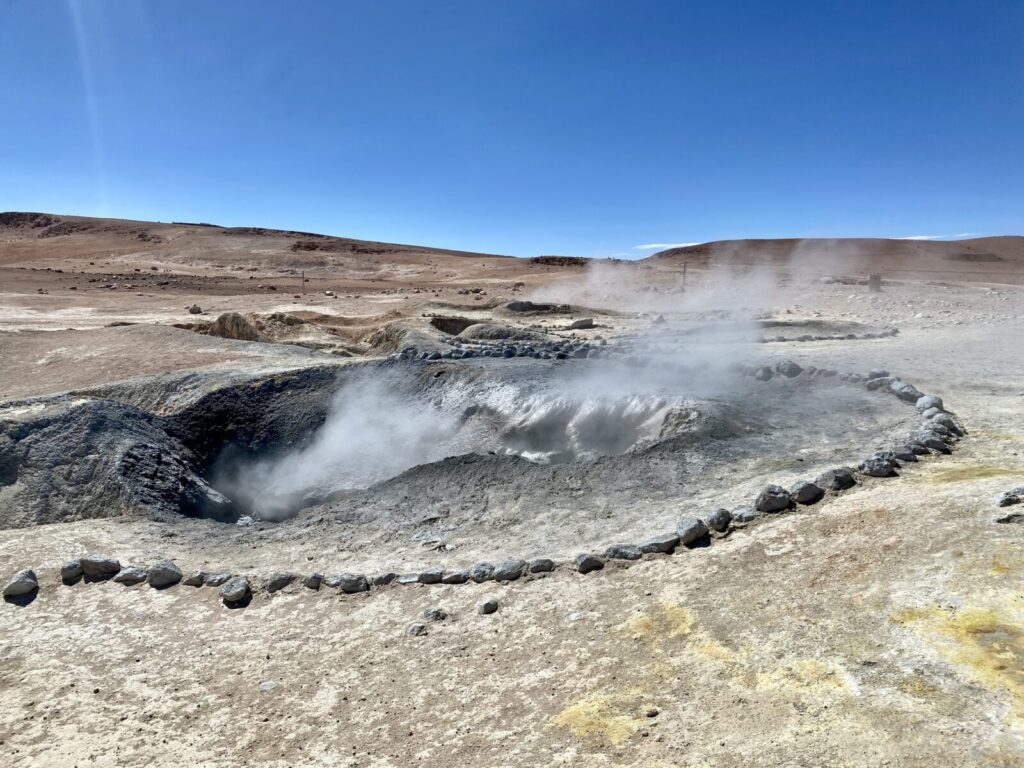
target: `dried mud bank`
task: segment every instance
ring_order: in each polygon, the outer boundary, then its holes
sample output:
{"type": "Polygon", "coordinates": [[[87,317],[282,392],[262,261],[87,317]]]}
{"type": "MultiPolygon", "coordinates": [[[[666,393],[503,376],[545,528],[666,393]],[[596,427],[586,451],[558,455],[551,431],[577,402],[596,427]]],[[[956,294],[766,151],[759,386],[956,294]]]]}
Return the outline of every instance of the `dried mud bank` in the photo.
{"type": "MultiPolygon", "coordinates": [[[[267,576],[195,571],[186,577],[172,561],[164,560],[146,568],[100,555],[89,555],[67,562],[60,570],[60,583],[71,585],[84,582],[112,580],[130,587],[144,583],[155,589],[182,586],[219,588],[222,601],[229,607],[245,607],[257,593],[271,594],[289,589],[335,589],[348,595],[416,584],[439,584],[454,585],[492,581],[504,583],[543,577],[556,570],[573,570],[581,575],[601,571],[610,563],[623,568],[642,559],[671,556],[678,550],[705,547],[739,528],[749,528],[765,517],[812,507],[857,485],[900,476],[900,471],[928,456],[949,454],[967,432],[955,414],[947,409],[941,398],[922,393],[914,386],[882,369],[865,374],[841,374],[831,369],[805,368],[788,359],[773,366],[739,366],[741,373],[763,382],[779,377],[833,380],[866,387],[868,391],[895,398],[920,413],[920,425],[886,450],[876,451],[854,467],[841,466],[823,472],[814,479],[796,482],[788,488],[769,483],[748,505],[717,509],[702,516],[683,516],[672,531],[655,532],[638,542],[610,544],[603,552],[583,552],[571,560],[548,557],[504,560],[495,564],[483,561],[464,568],[433,567],[406,574],[390,571],[373,575],[346,573],[327,575],[279,571],[267,576]]],[[[34,569],[24,569],[15,574],[4,588],[4,599],[11,603],[25,606],[34,599],[40,586],[34,569]]]]}

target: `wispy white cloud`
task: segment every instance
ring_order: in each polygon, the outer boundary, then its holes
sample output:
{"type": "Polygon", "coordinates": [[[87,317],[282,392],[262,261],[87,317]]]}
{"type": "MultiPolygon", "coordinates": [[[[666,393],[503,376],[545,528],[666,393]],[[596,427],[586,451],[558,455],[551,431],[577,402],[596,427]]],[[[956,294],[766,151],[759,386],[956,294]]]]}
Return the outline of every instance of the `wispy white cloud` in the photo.
{"type": "Polygon", "coordinates": [[[686,247],[692,246],[700,244],[699,242],[686,242],[684,243],[654,243],[642,244],[633,246],[633,250],[662,250],[671,248],[686,247]]]}

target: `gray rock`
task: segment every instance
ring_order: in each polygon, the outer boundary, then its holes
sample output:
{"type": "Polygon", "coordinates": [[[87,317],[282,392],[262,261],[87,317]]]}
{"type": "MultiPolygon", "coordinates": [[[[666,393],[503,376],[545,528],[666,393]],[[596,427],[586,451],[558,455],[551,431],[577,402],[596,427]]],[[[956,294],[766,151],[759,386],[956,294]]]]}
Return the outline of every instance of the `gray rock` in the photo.
{"type": "Polygon", "coordinates": [[[918,399],[915,405],[918,411],[922,411],[923,412],[933,408],[941,411],[944,408],[943,401],[940,397],[924,395],[918,399]]]}
{"type": "Polygon", "coordinates": [[[891,452],[896,459],[902,462],[918,462],[918,456],[909,445],[895,446],[891,452]]]}
{"type": "Polygon", "coordinates": [[[584,318],[572,322],[569,326],[569,330],[588,329],[594,328],[594,322],[592,318],[584,318]]]}
{"type": "Polygon", "coordinates": [[[723,533],[728,530],[730,522],[732,521],[732,514],[728,509],[720,508],[709,514],[706,520],[708,527],[716,532],[723,533]]]}
{"type": "Polygon", "coordinates": [[[205,586],[214,587],[222,586],[232,579],[232,574],[225,572],[221,572],[219,573],[212,574],[206,577],[205,586]]]}
{"type": "Polygon", "coordinates": [[[444,584],[465,584],[469,579],[469,574],[467,570],[463,570],[459,570],[445,571],[441,581],[444,584]]]}
{"type": "Polygon", "coordinates": [[[769,366],[762,366],[756,370],[756,371],[753,375],[755,379],[762,381],[768,381],[774,377],[774,372],[769,366]]]}
{"type": "Polygon", "coordinates": [[[373,586],[385,586],[389,585],[397,580],[398,574],[390,572],[389,573],[381,574],[373,577],[372,582],[373,586]]]}
{"type": "Polygon", "coordinates": [[[433,567],[421,572],[418,579],[419,583],[426,584],[436,584],[441,583],[444,575],[444,570],[440,567],[433,567]]]}
{"type": "Polygon", "coordinates": [[[606,559],[631,560],[639,560],[642,555],[640,547],[635,545],[625,544],[617,544],[609,547],[605,552],[606,559]]]}
{"type": "Polygon", "coordinates": [[[814,482],[820,487],[827,490],[838,491],[844,490],[853,487],[856,483],[853,471],[846,467],[840,467],[825,472],[818,476],[814,482]]]}
{"type": "Polygon", "coordinates": [[[937,408],[929,408],[922,411],[922,417],[926,419],[930,419],[939,414],[944,412],[937,408]]]}
{"type": "Polygon", "coordinates": [[[420,583],[420,573],[412,573],[410,574],[401,574],[396,577],[395,582],[400,585],[411,585],[420,583]]]}
{"type": "Polygon", "coordinates": [[[32,593],[38,590],[38,581],[36,575],[33,570],[27,569],[17,572],[5,586],[3,590],[3,597],[8,598],[12,598],[21,597],[32,593]]]}
{"type": "Polygon", "coordinates": [[[776,371],[780,374],[789,378],[797,377],[804,369],[792,360],[787,360],[781,362],[776,365],[776,371]]]}
{"type": "Polygon", "coordinates": [[[493,575],[494,580],[499,581],[513,581],[519,579],[523,574],[528,566],[525,561],[517,559],[510,559],[500,563],[495,567],[493,575]]]}
{"type": "Polygon", "coordinates": [[[792,500],[788,492],[780,486],[776,485],[769,485],[764,488],[758,496],[755,502],[755,508],[759,511],[770,513],[780,512],[789,508],[792,504],[792,500]]]}
{"type": "Polygon", "coordinates": [[[915,403],[924,395],[912,385],[901,381],[897,379],[890,383],[890,390],[900,399],[906,402],[915,403]]]}
{"type": "Polygon", "coordinates": [[[487,562],[481,562],[474,565],[470,570],[470,576],[474,582],[479,583],[493,579],[494,575],[494,566],[487,562]]]}
{"type": "Polygon", "coordinates": [[[146,581],[147,577],[147,571],[139,567],[131,566],[127,566],[120,571],[111,579],[115,582],[130,586],[146,581]]]}
{"type": "Polygon", "coordinates": [[[493,614],[498,610],[499,604],[496,598],[492,597],[488,597],[479,603],[478,608],[478,613],[485,615],[493,614]]]}
{"type": "Polygon", "coordinates": [[[930,452],[928,448],[920,442],[915,440],[908,443],[907,446],[916,456],[926,455],[930,455],[930,452]]]}
{"type": "Polygon", "coordinates": [[[229,579],[221,588],[220,595],[224,602],[229,603],[236,603],[244,600],[250,593],[250,585],[248,579],[243,576],[236,576],[229,579]]]}
{"type": "Polygon", "coordinates": [[[603,569],[605,564],[604,559],[598,555],[586,553],[577,556],[575,560],[575,565],[578,572],[584,574],[594,571],[603,569]]]}
{"type": "Polygon", "coordinates": [[[423,618],[434,622],[440,622],[445,620],[449,617],[446,611],[439,607],[433,607],[425,610],[423,614],[423,618]]]}
{"type": "Polygon", "coordinates": [[[662,553],[667,554],[673,552],[679,544],[680,540],[679,536],[673,532],[652,537],[640,543],[640,551],[646,553],[662,553]]]}
{"type": "Polygon", "coordinates": [[[879,459],[887,462],[894,468],[898,469],[902,466],[900,462],[896,457],[895,453],[891,451],[876,451],[871,458],[874,459],[879,459]]]}
{"type": "Polygon", "coordinates": [[[292,584],[298,578],[297,574],[290,572],[276,572],[271,575],[267,581],[266,588],[269,593],[273,593],[281,590],[292,584]]]}
{"type": "Polygon", "coordinates": [[[197,570],[184,579],[182,583],[186,586],[199,587],[203,586],[206,582],[208,575],[204,570],[197,570]]]}
{"type": "Polygon", "coordinates": [[[80,564],[85,577],[92,579],[110,579],[122,570],[120,563],[114,559],[96,555],[88,555],[80,559],[80,564]]]}
{"type": "Polygon", "coordinates": [[[860,463],[859,470],[865,475],[878,478],[885,478],[898,476],[896,470],[891,463],[881,458],[870,458],[860,463]]]}
{"type": "Polygon", "coordinates": [[[83,571],[80,560],[76,559],[64,564],[61,568],[60,574],[63,582],[68,583],[76,581],[82,577],[83,571]]]}
{"type": "Polygon", "coordinates": [[[887,376],[885,377],[876,377],[868,379],[865,385],[869,391],[873,391],[889,387],[895,379],[887,376]]]}
{"type": "Polygon", "coordinates": [[[732,510],[732,520],[734,523],[745,524],[751,522],[756,519],[764,516],[764,513],[750,507],[740,507],[732,510]]]}
{"type": "Polygon", "coordinates": [[[428,630],[425,624],[417,623],[410,626],[409,631],[410,636],[424,636],[428,634],[428,630]]]}
{"type": "Polygon", "coordinates": [[[151,566],[148,573],[148,579],[150,586],[159,589],[167,588],[176,584],[181,581],[183,575],[180,569],[170,560],[163,560],[151,566]]]}
{"type": "Polygon", "coordinates": [[[1021,503],[1024,498],[1024,486],[1011,489],[1001,494],[997,501],[997,506],[1002,507],[1013,506],[1021,503]]]}
{"type": "Polygon", "coordinates": [[[677,522],[676,532],[682,545],[688,545],[708,534],[708,526],[704,521],[694,516],[685,516],[677,522]]]}
{"type": "Polygon", "coordinates": [[[943,454],[949,454],[951,451],[947,444],[943,440],[936,436],[932,435],[920,435],[920,443],[927,448],[943,454]]]}
{"type": "Polygon", "coordinates": [[[958,437],[963,436],[964,433],[962,428],[953,417],[946,413],[942,413],[935,416],[931,421],[932,424],[941,426],[946,428],[948,432],[958,437]]]}
{"type": "Polygon", "coordinates": [[[315,591],[320,589],[323,581],[323,576],[320,572],[315,572],[304,577],[302,581],[303,585],[307,588],[315,591]]]}
{"type": "Polygon", "coordinates": [[[883,378],[891,376],[890,375],[889,371],[884,369],[872,369],[867,375],[868,380],[883,378]]]}
{"type": "Polygon", "coordinates": [[[553,560],[546,558],[538,558],[531,561],[529,568],[530,573],[545,573],[554,571],[556,566],[555,562],[553,560]]]}
{"type": "Polygon", "coordinates": [[[344,573],[327,577],[323,582],[326,586],[334,588],[340,588],[342,592],[349,594],[368,591],[369,587],[368,581],[364,575],[344,573]]]}
{"type": "Polygon", "coordinates": [[[825,491],[819,486],[813,482],[801,481],[793,485],[790,489],[790,496],[796,502],[803,505],[810,505],[815,503],[823,498],[825,491]]]}

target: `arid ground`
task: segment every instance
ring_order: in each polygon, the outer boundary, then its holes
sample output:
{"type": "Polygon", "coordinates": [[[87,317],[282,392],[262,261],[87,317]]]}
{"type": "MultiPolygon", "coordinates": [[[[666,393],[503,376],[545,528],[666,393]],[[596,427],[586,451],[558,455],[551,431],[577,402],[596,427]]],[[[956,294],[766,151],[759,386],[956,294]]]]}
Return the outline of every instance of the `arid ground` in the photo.
{"type": "Polygon", "coordinates": [[[996,499],[1024,480],[1024,237],[948,242],[873,240],[727,242],[667,251],[642,261],[610,263],[553,257],[521,259],[267,230],[0,213],[0,581],[28,568],[39,576],[35,598],[0,604],[0,764],[14,766],[479,766],[1016,766],[1024,764],[1024,527],[996,499]],[[862,381],[810,375],[815,370],[864,374],[882,368],[941,400],[968,432],[947,455],[923,456],[892,478],[859,477],[855,488],[712,535],[702,545],[577,572],[573,557],[672,530],[679,518],[747,506],[768,483],[787,485],[886,448],[917,414],[912,406],[868,393],[862,381]],[[237,496],[217,472],[228,458],[286,484],[322,458],[315,438],[351,400],[366,434],[418,423],[435,408],[460,413],[458,451],[418,428],[372,456],[395,470],[345,487],[319,473],[281,518],[235,522],[268,499],[237,496]],[[264,586],[271,573],[413,573],[546,555],[556,568],[508,582],[378,584],[356,594],[294,582],[271,595],[264,586]],[[183,569],[248,575],[252,601],[228,606],[214,587],[61,583],[61,565],[89,553],[144,567],[168,558],[183,569]],[[576,396],[598,397],[631,429],[629,445],[611,450],[625,430],[582,431],[576,396]],[[409,399],[361,401],[355,396],[399,374],[409,399]],[[792,378],[742,376],[786,361],[803,370],[792,378]],[[558,417],[536,429],[536,397],[558,417]],[[640,392],[632,410],[614,409],[615,399],[640,392]],[[869,291],[868,274],[882,273],[882,291],[869,291]],[[486,597],[498,600],[495,613],[477,611],[486,597]],[[448,618],[423,619],[437,606],[448,618]]]}

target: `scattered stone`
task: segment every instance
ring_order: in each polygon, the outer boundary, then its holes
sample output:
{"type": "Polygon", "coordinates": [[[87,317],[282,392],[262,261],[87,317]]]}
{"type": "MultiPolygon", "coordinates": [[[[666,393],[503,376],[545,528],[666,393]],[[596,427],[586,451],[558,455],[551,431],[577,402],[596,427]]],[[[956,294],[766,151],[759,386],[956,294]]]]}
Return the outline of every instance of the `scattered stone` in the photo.
{"type": "Polygon", "coordinates": [[[163,560],[150,567],[148,575],[148,579],[150,586],[159,589],[167,588],[176,584],[181,581],[183,575],[180,569],[171,561],[167,560],[163,560]]]}
{"type": "Polygon", "coordinates": [[[597,555],[593,554],[579,554],[575,560],[575,565],[578,572],[584,574],[594,571],[603,569],[605,564],[604,559],[597,555]]]}
{"type": "Polygon", "coordinates": [[[215,587],[224,585],[225,584],[232,579],[232,574],[224,572],[213,574],[208,576],[205,582],[205,586],[215,587]]]}
{"type": "Polygon", "coordinates": [[[526,562],[522,560],[513,559],[501,562],[495,568],[493,574],[494,581],[513,581],[519,579],[522,575],[527,566],[526,562]]]}
{"type": "Polygon", "coordinates": [[[529,568],[529,573],[545,573],[554,571],[556,566],[555,562],[553,560],[546,558],[538,558],[531,561],[529,568]]]}
{"type": "Polygon", "coordinates": [[[676,532],[682,545],[688,545],[708,534],[708,525],[702,520],[693,516],[685,516],[677,523],[676,532]]]}
{"type": "Polygon", "coordinates": [[[635,545],[625,544],[616,544],[608,548],[604,554],[607,559],[632,560],[639,560],[642,555],[640,547],[635,545]]]}
{"type": "Polygon", "coordinates": [[[732,521],[735,523],[744,524],[749,523],[758,518],[763,516],[764,513],[750,507],[740,507],[732,511],[732,521]]]}
{"type": "Polygon", "coordinates": [[[841,467],[835,469],[829,470],[816,477],[815,484],[824,489],[835,491],[839,491],[847,489],[857,484],[852,470],[846,467],[841,467]]]}
{"type": "Polygon", "coordinates": [[[823,489],[815,483],[806,481],[799,481],[791,487],[789,492],[792,499],[796,502],[803,505],[810,505],[815,503],[822,499],[825,493],[823,489]]]}
{"type": "Polygon", "coordinates": [[[937,409],[940,411],[944,409],[943,401],[941,398],[934,396],[928,396],[926,395],[919,398],[916,402],[916,409],[923,412],[933,408],[937,409]]]}
{"type": "Polygon", "coordinates": [[[323,581],[323,576],[321,573],[315,572],[304,577],[302,581],[303,585],[307,588],[315,591],[320,589],[323,581]]]}
{"type": "Polygon", "coordinates": [[[789,378],[797,377],[804,369],[792,360],[787,360],[781,362],[776,365],[776,371],[780,374],[789,378]]]}
{"type": "Polygon", "coordinates": [[[85,576],[92,579],[110,579],[121,571],[121,565],[117,560],[96,555],[88,555],[80,559],[80,565],[85,576]]]}
{"type": "Polygon", "coordinates": [[[672,553],[679,544],[680,540],[679,536],[674,533],[669,533],[650,538],[640,543],[640,550],[644,553],[662,553],[667,554],[672,553]]]}
{"type": "Polygon", "coordinates": [[[759,511],[767,513],[781,512],[789,508],[792,504],[792,500],[788,492],[780,486],[776,485],[769,485],[763,489],[756,499],[755,508],[759,511]]]}
{"type": "Polygon", "coordinates": [[[203,586],[207,582],[208,574],[202,570],[197,570],[184,579],[182,583],[186,586],[199,587],[203,586]]]}
{"type": "Polygon", "coordinates": [[[424,636],[428,634],[428,630],[425,624],[417,623],[410,626],[409,631],[410,636],[424,636]]]}
{"type": "Polygon", "coordinates": [[[298,578],[297,574],[289,572],[274,572],[269,578],[267,582],[266,588],[268,592],[273,593],[279,591],[292,584],[298,578]]]}
{"type": "Polygon", "coordinates": [[[707,517],[706,522],[709,528],[719,533],[723,533],[728,530],[730,522],[732,521],[732,514],[728,509],[720,508],[715,510],[707,517]]]}
{"type": "Polygon", "coordinates": [[[222,587],[220,594],[224,602],[229,603],[237,603],[243,601],[250,593],[250,585],[248,579],[243,576],[236,576],[228,580],[222,587]]]}
{"type": "Polygon", "coordinates": [[[141,568],[133,566],[123,568],[111,579],[115,582],[130,586],[146,581],[147,577],[147,572],[141,568]]]}
{"type": "Polygon", "coordinates": [[[76,559],[68,562],[63,565],[60,572],[61,578],[64,583],[73,583],[82,577],[83,573],[82,565],[80,560],[76,559]]]}
{"type": "Polygon", "coordinates": [[[344,573],[326,577],[323,582],[326,586],[333,588],[340,588],[342,592],[349,594],[368,591],[369,587],[368,581],[364,575],[360,575],[348,573],[344,573]]]}
{"type": "Polygon", "coordinates": [[[494,575],[494,566],[487,562],[479,562],[470,569],[470,576],[474,582],[479,583],[493,579],[494,575]]]}
{"type": "Polygon", "coordinates": [[[859,466],[859,470],[865,475],[878,478],[885,478],[898,476],[898,474],[890,462],[882,458],[873,458],[863,461],[859,466]]]}
{"type": "Polygon", "coordinates": [[[440,622],[445,620],[449,617],[446,611],[439,607],[433,607],[425,610],[423,614],[423,618],[433,622],[440,622]]]}
{"type": "Polygon", "coordinates": [[[198,304],[194,304],[187,308],[188,313],[194,315],[203,313],[201,308],[198,304]]]}
{"type": "Polygon", "coordinates": [[[434,584],[441,583],[444,575],[444,570],[440,567],[432,567],[420,573],[418,579],[419,583],[426,584],[434,584]]]}
{"type": "Polygon", "coordinates": [[[479,603],[478,608],[478,613],[485,615],[493,614],[498,610],[499,604],[496,598],[492,597],[488,597],[479,603]]]}
{"type": "Polygon", "coordinates": [[[10,598],[21,597],[32,593],[38,590],[38,581],[36,575],[33,570],[25,569],[16,573],[4,587],[3,592],[3,597],[10,598]]]}

